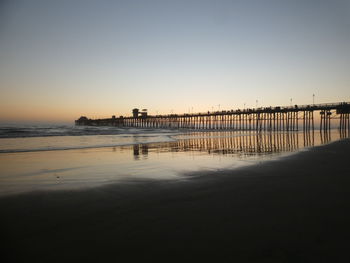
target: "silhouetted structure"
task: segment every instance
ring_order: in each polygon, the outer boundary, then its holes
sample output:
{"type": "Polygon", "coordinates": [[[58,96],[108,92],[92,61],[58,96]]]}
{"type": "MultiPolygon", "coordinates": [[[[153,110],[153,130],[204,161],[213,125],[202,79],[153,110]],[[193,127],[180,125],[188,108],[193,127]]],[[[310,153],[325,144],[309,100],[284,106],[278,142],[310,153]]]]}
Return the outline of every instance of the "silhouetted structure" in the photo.
{"type": "Polygon", "coordinates": [[[77,120],[75,121],[76,125],[90,125],[92,120],[87,118],[88,117],[82,116],[77,120]]]}
{"type": "Polygon", "coordinates": [[[147,110],[148,109],[142,109],[141,116],[143,118],[147,118],[148,115],[147,110]]]}
{"type": "Polygon", "coordinates": [[[135,108],[132,110],[133,116],[133,118],[138,118],[139,113],[139,109],[135,108]]]}
{"type": "Polygon", "coordinates": [[[133,109],[133,117],[123,117],[108,119],[97,119],[93,120],[82,117],[75,121],[76,125],[83,125],[102,126],[104,125],[126,127],[157,128],[197,129],[214,130],[237,130],[292,131],[299,130],[299,125],[302,125],[303,130],[307,130],[314,129],[314,112],[319,111],[321,116],[320,126],[320,130],[328,130],[331,126],[331,119],[340,119],[339,129],[349,130],[350,126],[349,116],[350,110],[350,103],[339,103],[304,105],[298,105],[283,107],[269,107],[249,109],[226,110],[220,111],[201,113],[160,115],[153,116],[148,114],[146,109],[142,110],[141,117],[138,109],[133,109]]]}

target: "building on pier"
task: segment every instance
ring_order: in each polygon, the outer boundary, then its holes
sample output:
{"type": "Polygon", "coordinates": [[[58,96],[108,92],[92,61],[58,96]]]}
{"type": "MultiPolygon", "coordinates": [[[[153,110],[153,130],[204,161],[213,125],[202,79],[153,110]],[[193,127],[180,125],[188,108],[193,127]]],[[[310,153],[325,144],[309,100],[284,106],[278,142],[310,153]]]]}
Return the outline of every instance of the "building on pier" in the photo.
{"type": "Polygon", "coordinates": [[[143,118],[147,118],[148,115],[147,110],[148,109],[142,109],[141,113],[141,117],[143,118]]]}
{"type": "Polygon", "coordinates": [[[132,110],[133,118],[138,118],[139,114],[139,109],[137,108],[135,108],[132,110]]]}
{"type": "Polygon", "coordinates": [[[82,126],[86,125],[89,125],[89,120],[86,116],[81,116],[77,121],[76,119],[75,124],[78,125],[84,125],[82,126]]]}

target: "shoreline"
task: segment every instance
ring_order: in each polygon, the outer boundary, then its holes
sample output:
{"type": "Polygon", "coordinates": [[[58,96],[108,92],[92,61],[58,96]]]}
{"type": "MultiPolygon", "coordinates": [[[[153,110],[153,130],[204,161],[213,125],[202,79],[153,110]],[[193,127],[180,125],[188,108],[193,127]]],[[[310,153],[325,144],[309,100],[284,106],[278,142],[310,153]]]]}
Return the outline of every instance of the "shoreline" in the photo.
{"type": "MultiPolygon", "coordinates": [[[[117,144],[113,143],[105,144],[87,145],[65,146],[50,146],[45,145],[46,148],[14,149],[0,149],[0,155],[4,154],[19,153],[62,151],[63,151],[106,148],[123,147],[138,145],[159,144],[177,142],[181,140],[210,138],[214,139],[219,138],[248,137],[253,135],[260,134],[265,136],[271,134],[292,134],[299,135],[305,133],[301,130],[297,131],[272,131],[274,132],[265,131],[261,132],[253,130],[188,130],[175,129],[173,130],[166,130],[166,133],[153,133],[167,138],[166,140],[164,138],[152,141],[136,142],[124,142],[117,144]],[[194,134],[204,134],[206,133],[235,133],[235,135],[223,136],[208,136],[199,137],[194,134]],[[182,136],[185,138],[178,138],[182,136]]],[[[57,138],[65,138],[98,137],[112,137],[126,134],[94,134],[92,135],[64,135],[42,136],[14,137],[0,137],[0,140],[6,141],[31,140],[57,140],[57,138]]],[[[330,129],[330,133],[338,134],[338,129],[330,129]]],[[[316,128],[312,133],[319,132],[316,128]]],[[[142,133],[136,133],[136,135],[142,135],[142,133]]],[[[150,134],[146,133],[146,138],[150,134]]],[[[128,135],[135,135],[131,133],[128,135]]]]}
{"type": "Polygon", "coordinates": [[[71,262],[79,260],[142,259],[170,261],[174,259],[185,261],[196,259],[237,260],[241,262],[308,262],[312,260],[322,262],[337,262],[348,257],[347,246],[350,229],[348,222],[350,218],[349,206],[350,202],[350,168],[348,164],[350,149],[350,139],[344,139],[274,160],[251,166],[215,172],[197,172],[188,174],[188,179],[168,182],[160,182],[156,180],[142,180],[138,183],[125,183],[80,190],[44,191],[33,193],[0,197],[0,207],[2,211],[1,225],[6,243],[5,250],[9,262],[23,262],[29,259],[39,262],[71,262]]]}

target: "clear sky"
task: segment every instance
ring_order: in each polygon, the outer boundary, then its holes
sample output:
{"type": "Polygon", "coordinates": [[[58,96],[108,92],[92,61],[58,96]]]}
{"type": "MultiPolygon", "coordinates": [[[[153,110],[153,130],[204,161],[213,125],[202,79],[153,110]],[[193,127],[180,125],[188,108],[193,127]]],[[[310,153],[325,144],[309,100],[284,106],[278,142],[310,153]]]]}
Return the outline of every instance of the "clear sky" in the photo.
{"type": "Polygon", "coordinates": [[[41,121],[70,122],[82,115],[90,117],[109,117],[113,115],[130,115],[132,107],[147,108],[150,114],[208,111],[214,109],[232,109],[248,107],[263,106],[289,105],[291,97],[293,104],[312,103],[312,94],[315,94],[315,103],[327,102],[350,101],[350,0],[230,0],[177,0],[73,1],[63,1],[1,0],[0,8],[0,122],[25,121],[41,121]]]}

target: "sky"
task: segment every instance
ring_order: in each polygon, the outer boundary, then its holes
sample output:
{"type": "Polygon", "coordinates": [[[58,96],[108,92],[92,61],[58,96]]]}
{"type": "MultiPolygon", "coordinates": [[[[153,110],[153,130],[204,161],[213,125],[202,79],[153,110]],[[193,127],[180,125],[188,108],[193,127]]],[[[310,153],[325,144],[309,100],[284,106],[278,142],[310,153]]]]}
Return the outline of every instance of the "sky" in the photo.
{"type": "Polygon", "coordinates": [[[315,93],[315,103],[350,101],[350,0],[296,0],[292,1],[276,0],[211,0],[173,0],[77,1],[0,0],[0,123],[15,122],[60,122],[71,123],[82,115],[92,118],[98,118],[123,115],[129,116],[133,108],[148,109],[149,114],[187,113],[240,108],[312,103],[315,93]]]}

